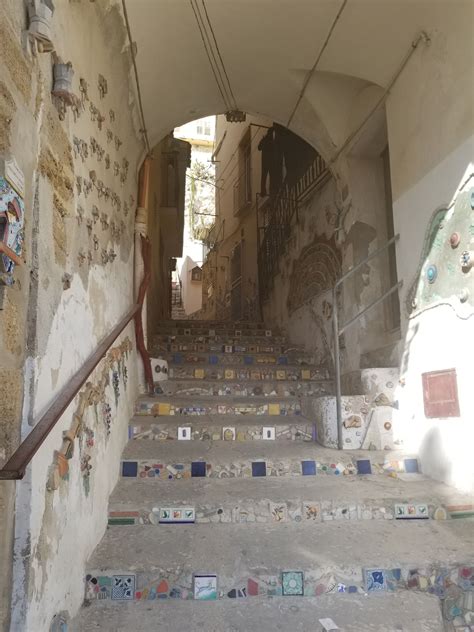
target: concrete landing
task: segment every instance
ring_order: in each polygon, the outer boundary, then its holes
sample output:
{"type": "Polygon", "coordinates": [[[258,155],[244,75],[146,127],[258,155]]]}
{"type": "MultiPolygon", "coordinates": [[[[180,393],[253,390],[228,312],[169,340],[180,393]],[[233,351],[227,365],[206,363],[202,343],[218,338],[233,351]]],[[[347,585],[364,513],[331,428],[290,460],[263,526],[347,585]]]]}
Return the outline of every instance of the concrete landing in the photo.
{"type": "Polygon", "coordinates": [[[156,608],[146,603],[93,602],[89,607],[82,610],[68,629],[72,632],[170,632],[319,632],[318,619],[331,617],[343,632],[443,632],[444,628],[438,599],[431,595],[416,593],[376,595],[365,596],[349,594],[333,596],[324,595],[317,598],[308,598],[296,600],[279,597],[269,600],[257,598],[250,600],[223,600],[212,603],[177,602],[164,601],[159,604],[159,615],[156,608]]]}

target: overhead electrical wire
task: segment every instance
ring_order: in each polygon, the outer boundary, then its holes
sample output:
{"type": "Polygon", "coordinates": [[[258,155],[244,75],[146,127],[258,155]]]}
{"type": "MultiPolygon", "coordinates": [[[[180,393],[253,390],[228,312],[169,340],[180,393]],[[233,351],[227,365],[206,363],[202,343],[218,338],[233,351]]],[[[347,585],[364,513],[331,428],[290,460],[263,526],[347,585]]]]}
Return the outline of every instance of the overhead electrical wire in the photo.
{"type": "Polygon", "coordinates": [[[206,17],[204,19],[198,0],[189,0],[197,23],[203,45],[225,108],[227,112],[238,109],[227,71],[225,67],[215,34],[204,0],[201,0],[202,8],[206,17]],[[206,21],[208,26],[206,28],[206,21]]]}

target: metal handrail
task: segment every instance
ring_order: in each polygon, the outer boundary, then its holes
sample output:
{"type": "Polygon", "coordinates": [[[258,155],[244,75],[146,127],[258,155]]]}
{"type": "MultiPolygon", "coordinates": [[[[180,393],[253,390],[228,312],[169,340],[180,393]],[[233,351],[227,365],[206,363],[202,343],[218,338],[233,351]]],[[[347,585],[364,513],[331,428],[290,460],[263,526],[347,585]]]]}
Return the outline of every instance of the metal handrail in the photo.
{"type": "Polygon", "coordinates": [[[340,285],[373,258],[379,255],[387,249],[399,239],[400,235],[397,234],[382,246],[371,253],[364,259],[341,276],[335,284],[332,290],[332,300],[333,304],[332,317],[333,325],[334,355],[336,393],[337,434],[338,436],[338,449],[343,449],[342,426],[341,386],[340,363],[340,352],[339,339],[342,334],[372,308],[382,302],[386,298],[402,286],[403,281],[400,281],[394,285],[381,296],[376,299],[348,321],[341,327],[339,327],[337,304],[337,292],[340,285]]]}
{"type": "Polygon", "coordinates": [[[135,316],[141,308],[141,304],[137,302],[126,314],[108,336],[104,338],[97,348],[84,364],[59,392],[45,412],[0,471],[0,480],[20,480],[24,477],[26,468],[74,398],[98,364],[105,356],[110,347],[135,316]]]}

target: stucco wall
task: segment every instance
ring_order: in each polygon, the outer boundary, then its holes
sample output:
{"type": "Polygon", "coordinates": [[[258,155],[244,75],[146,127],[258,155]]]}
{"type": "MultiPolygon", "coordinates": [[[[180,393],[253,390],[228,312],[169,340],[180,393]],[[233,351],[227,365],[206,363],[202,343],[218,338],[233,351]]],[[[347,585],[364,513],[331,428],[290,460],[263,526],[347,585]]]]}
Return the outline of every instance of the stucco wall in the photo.
{"type": "Polygon", "coordinates": [[[192,269],[198,265],[195,261],[188,256],[185,259],[180,271],[180,277],[182,285],[182,293],[183,307],[187,316],[201,309],[202,303],[202,281],[193,281],[191,277],[192,269]]]}
{"type": "MultiPolygon", "coordinates": [[[[468,343],[474,339],[474,316],[472,308],[461,318],[458,314],[459,300],[456,295],[463,285],[473,291],[473,271],[463,273],[460,266],[455,270],[450,289],[445,297],[447,304],[426,309],[409,320],[407,298],[419,271],[426,233],[436,209],[450,206],[457,196],[460,188],[472,192],[474,184],[472,177],[474,150],[474,96],[472,88],[472,64],[474,57],[474,44],[472,37],[473,8],[471,3],[457,2],[448,9],[444,3],[435,3],[430,9],[429,24],[430,46],[422,50],[407,67],[387,102],[388,128],[391,157],[395,228],[401,236],[397,249],[398,274],[405,282],[401,295],[403,341],[401,373],[405,386],[399,386],[400,418],[405,424],[405,442],[419,449],[422,467],[427,474],[465,489],[474,490],[474,463],[472,452],[474,400],[472,394],[472,370],[468,343]],[[446,419],[427,419],[424,414],[421,372],[455,368],[457,373],[460,411],[461,417],[446,419]]],[[[461,250],[472,248],[472,229],[470,235],[463,233],[461,250]]],[[[441,269],[436,283],[440,283],[447,270],[441,269]]]]}
{"type": "MultiPolygon", "coordinates": [[[[20,430],[25,437],[46,407],[133,304],[133,236],[139,159],[143,152],[130,77],[130,59],[118,2],[56,2],[52,34],[57,55],[65,62],[71,61],[74,71],[72,91],[78,98],[76,116],[69,106],[62,121],[59,114],[60,101],[51,96],[53,56],[47,52],[34,56],[21,46],[22,30],[27,27],[23,2],[2,4],[1,71],[2,109],[9,108],[10,128],[2,128],[1,150],[13,154],[26,177],[25,265],[15,270],[16,286],[7,292],[7,310],[0,313],[0,356],[11,380],[23,365],[24,387],[18,375],[1,400],[13,402],[2,419],[8,422],[2,442],[7,457],[20,430]],[[99,94],[99,73],[107,80],[106,94],[99,94]],[[87,84],[86,93],[80,90],[81,77],[87,84]]],[[[69,466],[69,479],[60,479],[58,489],[47,491],[47,484],[63,432],[70,429],[79,402],[76,397],[29,466],[24,480],[17,484],[16,527],[12,630],[47,630],[54,614],[63,609],[73,613],[81,604],[84,563],[105,530],[107,498],[117,479],[119,458],[127,437],[126,427],[138,389],[134,330],[131,324],[117,341],[115,347],[128,337],[134,346],[122,364],[109,371],[109,381],[95,414],[94,406],[87,409],[69,466]],[[102,404],[110,404],[112,419],[108,436],[102,404]],[[121,391],[117,405],[112,384],[121,391]]],[[[103,362],[89,379],[94,386],[102,374],[103,362]]],[[[8,523],[2,532],[8,541],[8,523]]]]}

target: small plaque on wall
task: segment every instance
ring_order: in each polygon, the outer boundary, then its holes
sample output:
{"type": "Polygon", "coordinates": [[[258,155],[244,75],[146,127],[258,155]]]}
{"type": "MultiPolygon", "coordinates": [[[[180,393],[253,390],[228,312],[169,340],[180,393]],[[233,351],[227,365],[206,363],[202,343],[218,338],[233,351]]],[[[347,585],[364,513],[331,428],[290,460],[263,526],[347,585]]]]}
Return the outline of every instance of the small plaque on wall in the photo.
{"type": "Polygon", "coordinates": [[[456,370],[454,369],[443,370],[424,373],[422,375],[424,406],[425,416],[429,418],[459,417],[460,413],[458,396],[456,370]]]}

